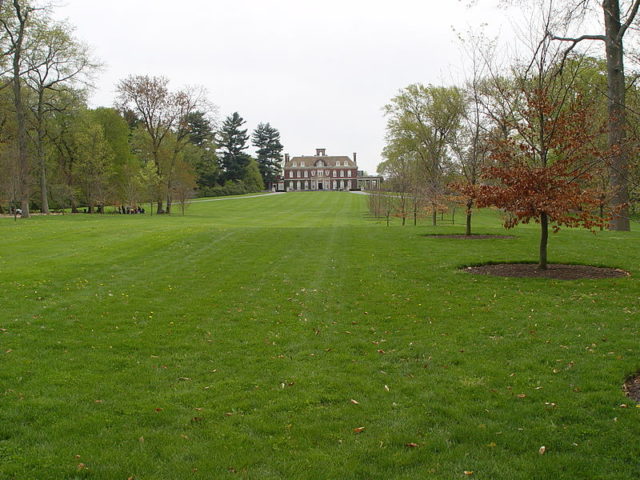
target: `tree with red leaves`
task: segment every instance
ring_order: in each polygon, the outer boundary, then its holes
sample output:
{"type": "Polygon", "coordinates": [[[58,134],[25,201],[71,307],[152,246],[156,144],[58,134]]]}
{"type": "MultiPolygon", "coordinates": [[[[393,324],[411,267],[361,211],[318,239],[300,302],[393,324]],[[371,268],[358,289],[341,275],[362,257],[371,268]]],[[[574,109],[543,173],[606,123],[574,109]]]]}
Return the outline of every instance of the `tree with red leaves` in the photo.
{"type": "Polygon", "coordinates": [[[548,88],[533,88],[520,89],[523,106],[513,127],[514,134],[508,138],[496,140],[491,149],[492,166],[486,167],[483,177],[486,183],[475,187],[474,193],[479,207],[494,206],[507,211],[505,227],[510,228],[520,223],[528,223],[533,220],[541,226],[539,258],[539,269],[546,269],[549,226],[557,233],[561,226],[593,229],[607,224],[608,219],[599,214],[604,192],[599,188],[594,180],[604,170],[606,163],[599,139],[603,132],[599,125],[593,125],[599,116],[594,114],[592,104],[580,94],[571,91],[560,97],[551,94],[548,88]]]}

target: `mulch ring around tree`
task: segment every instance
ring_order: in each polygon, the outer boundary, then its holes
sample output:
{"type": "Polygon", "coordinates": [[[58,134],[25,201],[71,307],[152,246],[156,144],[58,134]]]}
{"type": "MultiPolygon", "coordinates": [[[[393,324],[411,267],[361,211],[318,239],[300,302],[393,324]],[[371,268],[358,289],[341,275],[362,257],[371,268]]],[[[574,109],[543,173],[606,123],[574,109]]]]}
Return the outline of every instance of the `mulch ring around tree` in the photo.
{"type": "Polygon", "coordinates": [[[478,234],[467,235],[459,234],[426,234],[425,237],[437,238],[458,239],[471,240],[494,239],[512,239],[516,237],[512,235],[500,235],[478,234]]]}
{"type": "Polygon", "coordinates": [[[627,396],[636,402],[640,403],[640,373],[638,373],[633,376],[627,379],[623,385],[623,389],[627,396]]]}
{"type": "Polygon", "coordinates": [[[504,263],[502,264],[490,264],[475,266],[463,267],[463,270],[471,274],[488,275],[507,277],[530,278],[543,278],[565,280],[588,279],[597,279],[627,277],[629,273],[621,269],[583,265],[553,264],[549,264],[546,270],[538,269],[537,264],[531,263],[504,263]]]}

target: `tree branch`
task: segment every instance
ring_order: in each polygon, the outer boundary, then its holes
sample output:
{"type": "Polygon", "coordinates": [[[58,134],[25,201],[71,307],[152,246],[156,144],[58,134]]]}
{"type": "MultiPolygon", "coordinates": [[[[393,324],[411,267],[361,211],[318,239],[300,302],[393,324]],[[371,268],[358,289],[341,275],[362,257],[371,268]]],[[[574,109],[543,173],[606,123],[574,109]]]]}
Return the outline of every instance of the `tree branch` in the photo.
{"type": "Polygon", "coordinates": [[[633,21],[637,13],[640,6],[640,0],[635,0],[631,7],[629,14],[625,22],[621,27],[619,31],[618,35],[616,39],[616,43],[620,43],[626,31],[629,27],[633,21]]]}
{"type": "MultiPolygon", "coordinates": [[[[606,35],[583,35],[579,37],[560,37],[549,33],[551,40],[556,40],[566,42],[571,42],[571,44],[565,51],[562,57],[561,65],[565,65],[564,64],[569,54],[577,45],[579,43],[585,40],[595,40],[606,41],[606,35]]],[[[640,0],[635,1],[640,2],[640,0]]]]}

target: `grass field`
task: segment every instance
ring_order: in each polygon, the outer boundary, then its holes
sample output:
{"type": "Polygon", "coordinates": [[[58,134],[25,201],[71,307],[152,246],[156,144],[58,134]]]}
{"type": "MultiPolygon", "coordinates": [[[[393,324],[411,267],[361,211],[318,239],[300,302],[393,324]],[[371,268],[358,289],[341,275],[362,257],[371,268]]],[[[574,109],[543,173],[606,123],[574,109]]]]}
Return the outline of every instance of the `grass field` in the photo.
{"type": "MultiPolygon", "coordinates": [[[[620,279],[563,281],[472,276],[457,269],[462,265],[491,261],[536,261],[538,232],[534,225],[517,228],[513,240],[459,240],[425,237],[424,233],[462,233],[463,226],[387,226],[367,216],[366,197],[347,193],[311,192],[192,204],[185,217],[97,215],[38,217],[25,221],[0,219],[0,479],[421,479],[632,479],[640,477],[640,409],[621,392],[624,378],[640,369],[640,237],[638,233],[563,231],[550,238],[550,261],[614,266],[629,270],[633,276],[620,279]]],[[[487,211],[475,221],[478,233],[504,233],[495,214],[487,211]]]]}

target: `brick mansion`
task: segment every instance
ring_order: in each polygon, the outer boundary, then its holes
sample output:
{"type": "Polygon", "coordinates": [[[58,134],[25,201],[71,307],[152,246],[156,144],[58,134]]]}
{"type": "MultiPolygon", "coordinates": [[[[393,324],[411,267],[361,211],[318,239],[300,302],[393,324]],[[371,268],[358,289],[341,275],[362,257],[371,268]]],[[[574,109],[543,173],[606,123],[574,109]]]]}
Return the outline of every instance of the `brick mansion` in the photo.
{"type": "Polygon", "coordinates": [[[350,190],[355,190],[359,188],[358,181],[358,172],[355,152],[352,159],[347,156],[326,156],[326,149],[318,148],[315,156],[302,156],[290,157],[285,154],[284,175],[279,189],[287,191],[350,190]]]}

